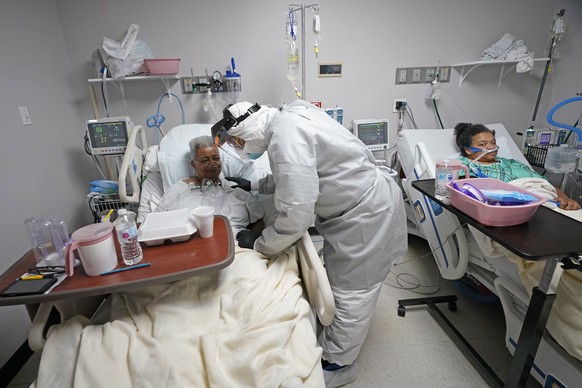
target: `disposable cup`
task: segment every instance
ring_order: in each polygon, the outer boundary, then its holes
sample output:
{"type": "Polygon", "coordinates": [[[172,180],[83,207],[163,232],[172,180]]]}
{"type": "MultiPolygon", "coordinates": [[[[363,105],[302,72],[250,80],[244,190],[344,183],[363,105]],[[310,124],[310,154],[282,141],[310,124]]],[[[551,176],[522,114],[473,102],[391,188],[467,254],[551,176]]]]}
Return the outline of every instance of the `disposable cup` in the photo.
{"type": "Polygon", "coordinates": [[[194,216],[196,226],[198,230],[199,235],[203,238],[207,238],[212,237],[213,233],[214,215],[215,208],[211,206],[202,206],[197,208],[192,211],[192,215],[194,216]]]}

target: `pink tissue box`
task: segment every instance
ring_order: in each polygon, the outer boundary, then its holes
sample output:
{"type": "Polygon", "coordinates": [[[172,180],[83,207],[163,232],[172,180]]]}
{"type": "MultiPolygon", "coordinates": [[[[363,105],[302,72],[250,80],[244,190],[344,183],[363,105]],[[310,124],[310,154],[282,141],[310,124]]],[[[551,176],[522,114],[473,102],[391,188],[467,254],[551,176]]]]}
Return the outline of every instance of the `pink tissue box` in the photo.
{"type": "Polygon", "coordinates": [[[459,186],[467,182],[480,190],[504,190],[515,191],[528,194],[538,198],[538,200],[527,204],[511,206],[498,206],[486,204],[468,196],[452,187],[450,183],[446,183],[450,194],[452,206],[460,210],[481,223],[488,226],[509,226],[521,224],[527,222],[533,215],[539,206],[544,203],[546,199],[530,192],[499,180],[491,178],[470,178],[456,181],[459,186]]]}
{"type": "Polygon", "coordinates": [[[179,65],[180,59],[144,59],[146,70],[149,75],[173,75],[178,74],[179,70],[179,65]]]}

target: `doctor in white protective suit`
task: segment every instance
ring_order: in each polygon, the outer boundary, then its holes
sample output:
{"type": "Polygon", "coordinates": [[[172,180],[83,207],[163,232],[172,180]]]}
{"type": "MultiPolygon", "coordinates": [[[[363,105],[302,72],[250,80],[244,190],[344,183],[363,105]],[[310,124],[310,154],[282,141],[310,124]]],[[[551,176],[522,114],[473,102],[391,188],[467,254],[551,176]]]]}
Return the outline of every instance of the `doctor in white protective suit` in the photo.
{"type": "Polygon", "coordinates": [[[407,249],[407,236],[405,212],[401,190],[391,176],[377,165],[371,151],[345,128],[312,104],[299,100],[278,109],[244,102],[225,107],[223,119],[213,126],[213,135],[235,137],[246,154],[257,156],[267,150],[272,174],[255,182],[232,178],[241,188],[274,195],[275,206],[278,214],[273,225],[266,227],[261,233],[245,230],[236,234],[239,246],[255,250],[271,257],[296,242],[313,223],[315,214],[315,227],[324,238],[323,258],[334,296],[337,312],[331,325],[323,328],[318,340],[323,352],[322,364],[327,387],[340,386],[354,381],[357,376],[356,360],[366,337],[381,288],[393,261],[403,256],[407,249]]]}

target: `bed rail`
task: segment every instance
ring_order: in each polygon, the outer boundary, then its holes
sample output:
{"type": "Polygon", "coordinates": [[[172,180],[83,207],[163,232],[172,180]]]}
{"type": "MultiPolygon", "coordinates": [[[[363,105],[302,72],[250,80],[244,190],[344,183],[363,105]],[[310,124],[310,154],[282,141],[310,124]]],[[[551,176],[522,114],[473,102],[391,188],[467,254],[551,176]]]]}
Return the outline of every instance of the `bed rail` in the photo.
{"type": "Polygon", "coordinates": [[[335,304],[330,284],[325,269],[308,232],[305,233],[297,245],[299,255],[299,261],[301,272],[301,277],[310,303],[315,309],[319,320],[322,325],[327,326],[331,324],[336,312],[335,304]]]}
{"type": "Polygon", "coordinates": [[[147,151],[147,141],[144,128],[140,125],[136,125],[130,132],[125,154],[124,154],[118,177],[119,195],[122,201],[129,203],[139,203],[140,199],[141,183],[141,172],[145,155],[147,151]],[[132,194],[128,194],[126,185],[128,176],[132,194]],[[137,145],[137,136],[140,135],[141,147],[137,145]]]}
{"type": "MultiPolygon", "coordinates": [[[[446,279],[457,280],[465,275],[469,261],[469,251],[464,230],[456,217],[432,200],[412,188],[409,181],[407,186],[412,205],[418,214],[422,214],[419,224],[425,224],[423,231],[430,246],[442,276],[446,279]]],[[[408,178],[414,180],[434,178],[435,174],[435,163],[423,142],[419,142],[415,145],[414,162],[414,177],[408,178]]]]}

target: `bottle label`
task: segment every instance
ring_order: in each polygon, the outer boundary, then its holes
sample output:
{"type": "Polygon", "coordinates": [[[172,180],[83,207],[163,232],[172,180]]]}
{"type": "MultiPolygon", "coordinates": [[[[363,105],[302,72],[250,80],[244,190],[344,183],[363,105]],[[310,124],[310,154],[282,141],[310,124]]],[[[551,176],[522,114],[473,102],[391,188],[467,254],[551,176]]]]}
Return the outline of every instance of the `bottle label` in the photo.
{"type": "Polygon", "coordinates": [[[131,227],[123,231],[122,236],[123,239],[130,239],[136,237],[138,233],[136,225],[131,227]]]}

